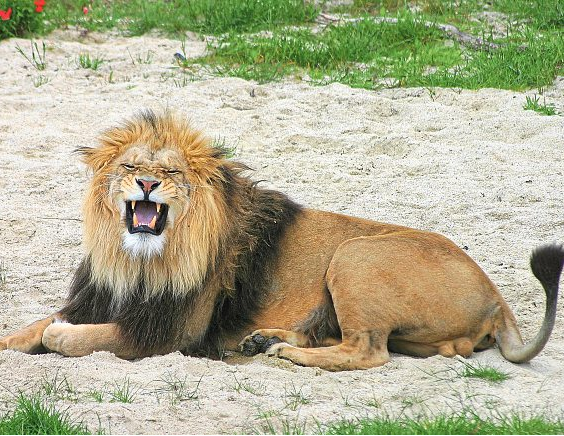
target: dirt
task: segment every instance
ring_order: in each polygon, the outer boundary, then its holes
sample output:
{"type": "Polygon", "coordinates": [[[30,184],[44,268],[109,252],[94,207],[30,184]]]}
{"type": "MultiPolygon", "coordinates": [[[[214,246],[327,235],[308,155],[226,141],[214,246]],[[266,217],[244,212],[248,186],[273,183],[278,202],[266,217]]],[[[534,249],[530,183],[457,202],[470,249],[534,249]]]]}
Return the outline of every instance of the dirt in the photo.
{"type": "MultiPolygon", "coordinates": [[[[0,280],[0,335],[7,334],[62,307],[73,272],[81,260],[81,201],[89,174],[72,151],[78,146],[95,145],[98,133],[143,108],[172,108],[183,113],[208,134],[236,147],[236,157],[254,169],[252,177],[288,194],[307,206],[444,233],[469,253],[491,277],[513,309],[526,340],[537,332],[544,310],[544,294],[528,268],[528,255],[537,244],[564,240],[563,195],[563,116],[544,116],[522,109],[527,93],[486,89],[478,91],[408,89],[362,90],[336,84],[320,88],[293,81],[263,85],[234,78],[184,79],[173,58],[181,43],[155,36],[136,38],[60,31],[45,39],[48,48],[46,70],[37,72],[16,50],[17,45],[29,52],[29,41],[15,39],[0,41],[0,258],[6,280],[0,280]],[[98,71],[81,69],[76,62],[79,52],[106,59],[98,71]],[[49,82],[35,88],[41,75],[49,82]]],[[[47,399],[95,432],[99,428],[108,433],[238,433],[264,431],[268,421],[281,432],[287,426],[316,431],[318,426],[335,420],[387,413],[416,416],[474,408],[481,413],[563,414],[564,380],[564,308],[560,301],[555,330],[545,350],[529,364],[515,365],[504,360],[496,349],[474,354],[470,359],[416,358],[394,354],[391,363],[370,370],[335,373],[297,366],[261,355],[250,359],[235,355],[225,362],[173,354],[127,362],[103,351],[84,358],[66,358],[53,354],[31,356],[11,351],[0,352],[0,414],[13,409],[15,394],[41,392],[46,382],[59,386],[47,399]],[[460,376],[467,365],[490,365],[512,376],[500,384],[460,376]],[[132,403],[119,402],[115,396],[129,384],[132,403]]],[[[563,111],[564,79],[560,78],[545,93],[546,101],[563,111]]],[[[204,53],[205,43],[194,38],[185,45],[188,56],[204,53]]]]}

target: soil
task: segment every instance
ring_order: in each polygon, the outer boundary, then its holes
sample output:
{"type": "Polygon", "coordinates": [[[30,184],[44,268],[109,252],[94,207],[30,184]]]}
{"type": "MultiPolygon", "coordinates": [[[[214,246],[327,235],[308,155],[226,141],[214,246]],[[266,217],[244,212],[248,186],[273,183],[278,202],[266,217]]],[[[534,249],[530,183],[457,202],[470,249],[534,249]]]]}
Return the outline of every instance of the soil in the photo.
{"type": "MultiPolygon", "coordinates": [[[[526,340],[537,333],[544,311],[544,293],[528,268],[529,253],[538,244],[564,240],[563,195],[563,118],[522,110],[527,93],[488,89],[477,91],[415,88],[368,91],[335,84],[320,88],[292,80],[264,85],[233,78],[206,78],[196,81],[184,80],[172,57],[180,48],[180,42],[155,36],[135,38],[64,31],[47,37],[47,69],[37,72],[16,50],[17,44],[29,52],[28,40],[11,39],[0,42],[0,256],[5,279],[0,281],[0,335],[7,334],[62,307],[71,278],[83,255],[81,244],[81,201],[89,175],[72,151],[78,146],[95,145],[97,134],[143,108],[173,108],[189,117],[195,126],[237,148],[234,156],[254,169],[252,177],[288,194],[297,202],[316,208],[440,232],[465,249],[492,278],[514,311],[526,340]],[[82,69],[76,64],[80,52],[106,59],[97,71],[82,69]],[[41,75],[49,82],[35,87],[41,75]]],[[[315,368],[305,368],[261,355],[249,359],[234,354],[225,362],[173,354],[126,362],[104,351],[82,358],[65,358],[56,354],[26,355],[12,351],[0,352],[0,414],[12,410],[16,393],[38,393],[46,382],[58,384],[57,393],[46,398],[94,431],[99,428],[108,433],[240,433],[265,431],[269,423],[280,432],[286,426],[313,431],[331,421],[383,414],[429,415],[472,408],[483,414],[510,413],[563,415],[564,381],[564,310],[560,301],[555,330],[545,350],[528,364],[514,365],[503,359],[496,348],[473,355],[470,359],[434,357],[422,359],[394,354],[391,363],[370,370],[332,373],[315,368]],[[491,365],[512,377],[499,384],[461,376],[468,365],[491,365]],[[129,382],[132,403],[119,402],[115,397],[129,382]]],[[[559,78],[544,94],[546,101],[564,112],[564,78],[559,78]]],[[[188,57],[204,53],[205,43],[195,38],[185,44],[188,57]]]]}

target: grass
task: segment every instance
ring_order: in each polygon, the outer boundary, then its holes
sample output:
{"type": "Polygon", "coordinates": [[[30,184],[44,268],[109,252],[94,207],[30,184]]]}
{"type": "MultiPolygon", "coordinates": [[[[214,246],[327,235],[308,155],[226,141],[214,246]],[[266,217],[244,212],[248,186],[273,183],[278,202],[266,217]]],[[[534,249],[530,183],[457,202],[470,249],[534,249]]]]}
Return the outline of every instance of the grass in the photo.
{"type": "Polygon", "coordinates": [[[300,406],[312,403],[311,402],[311,398],[303,392],[303,387],[297,388],[292,382],[289,386],[285,386],[285,406],[292,411],[296,411],[300,406]]]}
{"type": "Polygon", "coordinates": [[[4,288],[6,286],[7,278],[7,268],[4,262],[0,262],[0,288],[4,288]]]}
{"type": "Polygon", "coordinates": [[[31,52],[29,55],[18,45],[16,45],[16,49],[18,53],[22,56],[29,62],[32,67],[39,71],[42,71],[46,69],[46,45],[44,41],[42,43],[42,48],[40,49],[36,41],[31,40],[30,43],[31,52]]]}
{"type": "Polygon", "coordinates": [[[307,420],[300,420],[299,416],[292,418],[288,416],[282,416],[278,413],[268,415],[264,415],[259,418],[261,422],[258,427],[252,427],[249,432],[250,433],[258,434],[289,435],[298,435],[311,434],[311,431],[306,431],[307,420]]]}
{"type": "Polygon", "coordinates": [[[28,397],[21,394],[17,397],[15,408],[13,412],[9,413],[0,419],[0,434],[57,434],[61,435],[84,434],[90,434],[88,428],[81,423],[75,423],[66,412],[62,412],[58,411],[52,406],[45,405],[38,396],[28,397]]]}
{"type": "Polygon", "coordinates": [[[102,403],[104,400],[104,393],[101,391],[96,390],[92,390],[88,392],[88,397],[98,403],[102,403]]]}
{"type": "Polygon", "coordinates": [[[198,392],[203,376],[198,380],[194,387],[191,387],[188,382],[186,377],[182,379],[170,373],[163,376],[160,380],[164,386],[156,392],[167,394],[172,405],[176,405],[183,401],[198,400],[198,392]]]}
{"type": "Polygon", "coordinates": [[[507,380],[511,378],[509,374],[491,366],[479,363],[475,363],[461,362],[464,364],[464,368],[458,373],[460,377],[472,378],[476,378],[484,380],[495,383],[500,383],[507,380]]]}
{"type": "Polygon", "coordinates": [[[33,78],[33,83],[34,87],[38,88],[48,83],[49,83],[50,79],[47,76],[41,75],[38,76],[33,78]]]}
{"type": "Polygon", "coordinates": [[[102,58],[96,57],[92,57],[87,53],[80,53],[77,58],[77,65],[82,68],[85,69],[97,70],[104,61],[102,58]]]}
{"type": "Polygon", "coordinates": [[[144,56],[142,54],[138,53],[134,56],[127,48],[127,51],[131,60],[132,64],[132,65],[151,64],[153,61],[154,52],[150,50],[147,51],[144,56]]]}
{"type": "Polygon", "coordinates": [[[559,0],[537,0],[533,1],[527,0],[494,0],[494,6],[500,10],[514,15],[521,19],[529,22],[540,29],[561,29],[564,25],[564,5],[559,0]]]}
{"type": "Polygon", "coordinates": [[[129,378],[126,378],[121,385],[115,382],[113,391],[109,393],[110,398],[110,402],[133,403],[138,390],[138,388],[134,388],[130,382],[129,378]]]}
{"type": "Polygon", "coordinates": [[[66,375],[60,375],[58,370],[53,377],[48,379],[45,374],[42,378],[42,382],[41,389],[47,396],[52,397],[56,399],[62,399],[72,401],[77,401],[78,398],[76,390],[68,380],[66,375]]]}
{"type": "MultiPolygon", "coordinates": [[[[195,0],[188,2],[180,0],[115,0],[98,6],[94,3],[86,16],[82,12],[83,3],[79,0],[65,0],[60,2],[50,2],[44,12],[44,33],[54,28],[76,26],[89,30],[117,29],[129,35],[140,35],[154,29],[183,38],[187,30],[217,37],[208,39],[208,54],[197,59],[187,58],[185,50],[177,54],[177,64],[193,73],[200,68],[219,76],[233,76],[262,83],[293,77],[320,85],[337,82],[360,88],[377,89],[384,87],[441,87],[477,89],[486,87],[519,90],[534,88],[541,89],[551,84],[564,65],[564,6],[556,0],[491,0],[486,10],[482,1],[420,0],[413,2],[416,8],[408,8],[405,0],[355,0],[352,4],[333,7],[326,3],[300,0],[195,0]],[[500,44],[501,48],[490,50],[461,46],[432,23],[453,24],[477,37],[500,44]],[[322,11],[347,13],[360,19],[356,22],[314,27],[314,21],[322,11]],[[479,16],[485,10],[500,13],[496,27],[479,16]],[[399,23],[375,22],[374,16],[396,17],[399,23]]],[[[31,56],[19,50],[35,68],[46,68],[39,49],[32,44],[31,56]]],[[[151,63],[153,53],[129,55],[134,65],[151,63]]],[[[101,62],[86,58],[80,64],[95,70],[101,62]]],[[[185,87],[189,82],[189,78],[181,77],[172,81],[175,87],[185,87]]]]}
{"type": "Polygon", "coordinates": [[[541,416],[524,418],[514,415],[499,419],[484,419],[474,414],[458,414],[453,415],[439,415],[433,418],[425,418],[419,419],[403,418],[397,419],[386,417],[364,419],[353,421],[343,421],[331,424],[322,430],[324,434],[358,435],[363,434],[414,434],[419,435],[436,434],[561,434],[564,430],[564,422],[560,420],[551,420],[541,416]]]}
{"type": "Polygon", "coordinates": [[[517,90],[550,85],[564,62],[564,36],[556,33],[549,38],[540,38],[536,32],[529,30],[516,34],[514,40],[494,51],[476,50],[461,47],[455,42],[448,43],[445,34],[436,27],[429,27],[424,16],[403,11],[397,17],[399,23],[376,22],[370,18],[337,26],[330,26],[320,32],[314,33],[308,28],[274,31],[269,35],[246,35],[230,34],[208,44],[208,55],[197,59],[188,59],[185,63],[209,65],[216,74],[237,77],[262,83],[280,79],[286,76],[308,77],[314,83],[322,85],[337,82],[360,88],[377,89],[383,87],[435,86],[474,89],[488,87],[517,90]]]}
{"type": "Polygon", "coordinates": [[[536,112],[541,114],[550,116],[552,115],[556,115],[557,113],[555,106],[551,104],[546,104],[545,99],[541,105],[540,101],[540,97],[536,95],[533,97],[526,96],[526,103],[524,104],[523,109],[528,110],[532,110],[536,112]]]}
{"type": "Polygon", "coordinates": [[[261,396],[266,395],[267,390],[266,383],[259,381],[254,381],[240,380],[233,374],[235,383],[231,386],[234,391],[238,393],[245,392],[249,393],[256,396],[261,396]]]}
{"type": "Polygon", "coordinates": [[[142,0],[118,1],[106,2],[98,7],[94,3],[87,16],[82,13],[83,0],[66,0],[62,2],[53,2],[45,9],[46,17],[51,26],[58,28],[77,25],[90,30],[104,30],[117,28],[130,35],[141,35],[153,29],[158,29],[168,34],[179,35],[189,31],[194,31],[206,34],[220,34],[230,32],[255,31],[278,25],[288,25],[312,21],[317,16],[318,10],[312,3],[301,0],[248,0],[244,1],[222,0],[192,0],[188,2],[181,0],[157,0],[149,2],[142,0]]]}

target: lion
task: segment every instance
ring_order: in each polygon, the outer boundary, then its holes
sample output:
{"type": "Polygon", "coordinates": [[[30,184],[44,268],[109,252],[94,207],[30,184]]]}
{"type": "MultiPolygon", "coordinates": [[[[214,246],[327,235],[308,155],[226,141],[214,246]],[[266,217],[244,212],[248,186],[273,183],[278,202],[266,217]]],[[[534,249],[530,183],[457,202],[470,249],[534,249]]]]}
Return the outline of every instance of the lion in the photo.
{"type": "Polygon", "coordinates": [[[281,193],[261,187],[246,176],[247,166],[227,158],[227,153],[180,117],[168,111],[158,114],[148,109],[101,135],[99,146],[77,149],[92,173],[83,208],[85,255],[72,280],[66,305],[58,312],[0,340],[0,348],[30,353],[56,352],[66,356],[84,356],[97,351],[107,351],[127,360],[178,351],[188,354],[214,356],[226,350],[240,351],[248,356],[263,352],[302,365],[335,371],[373,368],[390,361],[390,351],[416,356],[467,356],[497,343],[502,355],[511,362],[527,362],[542,350],[554,327],[559,280],[564,260],[564,247],[554,244],[539,247],[531,255],[531,269],[546,292],[546,311],[541,329],[534,339],[524,345],[514,316],[492,281],[464,251],[444,236],[435,233],[302,207],[281,193]]]}

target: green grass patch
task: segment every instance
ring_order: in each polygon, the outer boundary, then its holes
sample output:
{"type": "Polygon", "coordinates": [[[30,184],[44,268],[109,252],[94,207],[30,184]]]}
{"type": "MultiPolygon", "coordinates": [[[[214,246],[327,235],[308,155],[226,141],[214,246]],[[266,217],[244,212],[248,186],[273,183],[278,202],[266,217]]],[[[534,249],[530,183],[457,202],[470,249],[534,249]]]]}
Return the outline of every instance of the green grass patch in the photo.
{"type": "MultiPolygon", "coordinates": [[[[37,13],[23,0],[0,0],[0,9],[14,3],[12,19],[2,22],[0,38],[16,35],[45,33],[55,28],[72,26],[99,31],[117,29],[129,35],[140,35],[154,29],[183,38],[187,30],[218,37],[209,42],[207,55],[198,59],[178,60],[179,65],[190,72],[190,76],[180,76],[173,80],[175,87],[185,87],[197,74],[199,66],[219,76],[233,76],[262,83],[293,77],[321,85],[337,82],[360,88],[375,89],[386,87],[444,87],[469,89],[494,88],[517,90],[536,88],[540,90],[552,84],[557,75],[562,74],[564,62],[564,3],[554,0],[493,0],[486,4],[480,0],[455,1],[451,0],[354,0],[352,4],[333,6],[329,3],[298,0],[139,0],[117,0],[100,3],[91,2],[85,15],[83,0],[65,0],[47,3],[43,12],[37,13]],[[489,50],[463,46],[432,23],[453,24],[465,32],[500,45],[498,49],[489,50]],[[313,23],[321,10],[331,12],[346,12],[360,21],[316,27],[313,23]],[[374,22],[377,16],[397,17],[398,23],[374,22]]],[[[32,50],[19,50],[36,69],[45,68],[44,53],[32,50]]],[[[133,65],[152,63],[152,53],[130,55],[133,65]]],[[[84,58],[78,62],[82,67],[96,69],[102,60],[84,58]]]]}
{"type": "Polygon", "coordinates": [[[48,406],[43,403],[39,397],[27,397],[21,394],[17,397],[16,406],[13,412],[6,415],[0,419],[0,434],[55,434],[62,435],[85,434],[91,434],[86,426],[80,423],[74,422],[67,413],[58,411],[52,406],[48,406]]]}
{"type": "Polygon", "coordinates": [[[118,0],[99,4],[93,3],[86,16],[82,11],[84,4],[83,0],[63,0],[59,2],[52,2],[46,12],[48,19],[52,26],[57,27],[76,25],[92,30],[120,29],[131,35],[140,35],[152,29],[158,29],[170,34],[180,34],[189,30],[209,34],[219,34],[229,32],[249,32],[270,28],[274,26],[296,24],[312,21],[318,15],[318,8],[311,3],[300,0],[246,0],[242,1],[226,0],[171,0],[167,1],[161,0],[148,1],[142,0],[118,0]]]}
{"type": "Polygon", "coordinates": [[[461,377],[482,379],[488,381],[496,383],[500,383],[507,380],[511,378],[509,374],[502,371],[494,367],[490,366],[480,363],[473,363],[463,362],[464,368],[458,373],[461,377]]]}
{"type": "Polygon", "coordinates": [[[453,67],[461,56],[459,48],[445,46],[441,32],[434,28],[426,27],[419,18],[411,14],[401,15],[397,24],[375,22],[369,19],[340,26],[330,26],[325,31],[313,34],[308,28],[273,32],[272,36],[229,35],[220,39],[218,45],[209,45],[210,55],[193,61],[213,65],[219,74],[238,76],[263,82],[278,79],[288,74],[308,75],[316,82],[322,84],[338,81],[355,87],[374,88],[379,86],[381,80],[395,78],[399,81],[398,85],[408,85],[413,74],[421,76],[429,66],[453,67]]]}
{"type": "Polygon", "coordinates": [[[559,0],[494,0],[492,3],[493,8],[513,15],[527,22],[540,29],[553,29],[561,31],[564,26],[564,3],[559,0]]]}
{"type": "Polygon", "coordinates": [[[534,87],[543,87],[551,84],[564,62],[564,34],[555,34],[548,38],[539,38],[535,32],[520,33],[515,40],[493,51],[462,49],[458,44],[448,41],[444,33],[435,27],[426,25],[423,16],[401,12],[397,23],[377,22],[369,18],[353,23],[329,27],[315,34],[308,28],[293,30],[275,31],[270,35],[227,35],[208,45],[208,56],[185,62],[189,64],[198,63],[210,66],[216,74],[239,77],[261,83],[280,79],[289,75],[308,77],[316,84],[339,82],[355,87],[374,89],[399,86],[448,87],[475,89],[487,87],[519,90],[534,87]]]}
{"type": "Polygon", "coordinates": [[[460,414],[458,415],[442,415],[432,418],[415,419],[407,418],[394,419],[385,417],[379,418],[364,419],[355,421],[343,421],[329,425],[323,432],[327,434],[360,435],[379,434],[383,435],[406,434],[426,435],[435,434],[463,434],[467,435],[476,434],[518,434],[522,435],[535,434],[562,434],[564,430],[564,422],[560,420],[550,420],[541,416],[529,418],[523,418],[516,415],[498,419],[483,419],[473,414],[468,415],[460,414]]]}
{"type": "Polygon", "coordinates": [[[555,106],[551,104],[546,104],[546,101],[544,99],[542,105],[540,102],[540,97],[536,95],[533,97],[526,96],[526,102],[523,107],[523,109],[528,110],[532,110],[536,112],[541,114],[550,116],[552,115],[556,115],[557,113],[555,106]]]}

